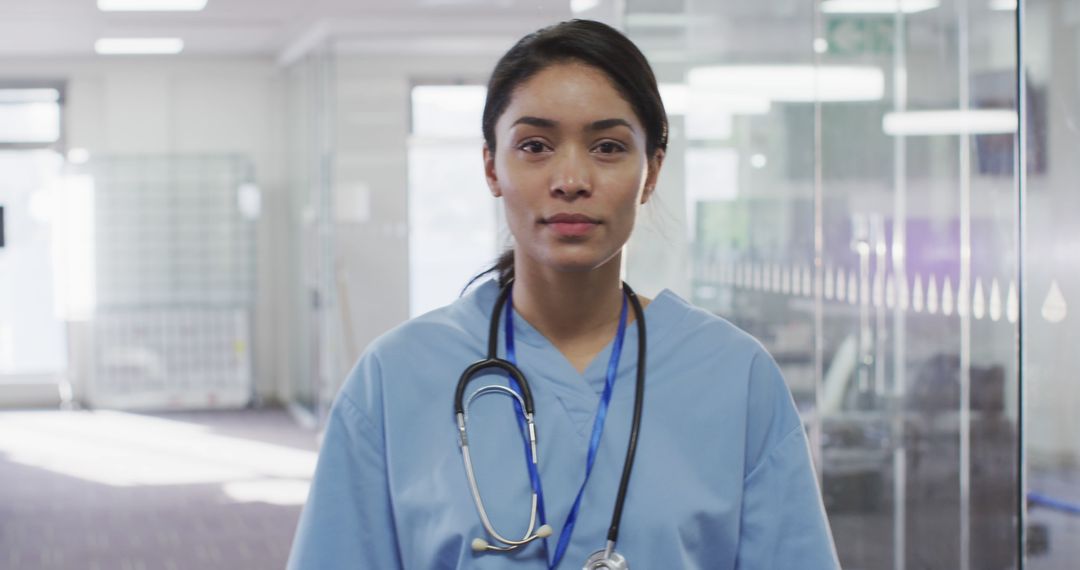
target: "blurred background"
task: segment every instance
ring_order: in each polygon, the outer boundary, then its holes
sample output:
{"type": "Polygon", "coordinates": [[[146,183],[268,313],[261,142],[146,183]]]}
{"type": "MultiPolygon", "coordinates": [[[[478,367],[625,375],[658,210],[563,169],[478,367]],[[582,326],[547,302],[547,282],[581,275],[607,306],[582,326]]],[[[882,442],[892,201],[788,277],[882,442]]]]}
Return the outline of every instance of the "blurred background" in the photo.
{"type": "Polygon", "coordinates": [[[393,325],[451,301],[507,245],[507,233],[482,179],[480,118],[486,78],[498,57],[525,33],[572,16],[602,20],[626,32],[654,63],[671,121],[671,144],[657,193],[629,245],[627,280],[648,297],[666,287],[761,338],[780,364],[805,420],[841,562],[847,569],[1066,569],[1080,560],[1080,321],[1068,310],[1080,297],[1080,191],[1080,3],[1069,0],[569,0],[308,0],[6,0],[0,3],[0,568],[282,568],[317,455],[318,433],[337,388],[366,344],[393,325]]]}

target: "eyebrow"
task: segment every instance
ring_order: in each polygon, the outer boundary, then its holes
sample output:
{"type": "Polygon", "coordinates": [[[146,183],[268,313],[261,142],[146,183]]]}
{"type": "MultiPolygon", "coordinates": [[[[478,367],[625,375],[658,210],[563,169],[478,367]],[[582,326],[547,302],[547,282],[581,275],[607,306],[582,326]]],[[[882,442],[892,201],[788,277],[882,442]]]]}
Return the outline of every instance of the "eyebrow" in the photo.
{"type": "MultiPolygon", "coordinates": [[[[627,121],[620,118],[611,118],[595,121],[586,126],[586,131],[600,131],[610,129],[619,126],[624,126],[633,132],[635,128],[627,121]]],[[[529,125],[540,128],[553,128],[557,127],[559,123],[551,119],[529,116],[523,116],[514,121],[511,127],[521,124],[529,125]]]]}

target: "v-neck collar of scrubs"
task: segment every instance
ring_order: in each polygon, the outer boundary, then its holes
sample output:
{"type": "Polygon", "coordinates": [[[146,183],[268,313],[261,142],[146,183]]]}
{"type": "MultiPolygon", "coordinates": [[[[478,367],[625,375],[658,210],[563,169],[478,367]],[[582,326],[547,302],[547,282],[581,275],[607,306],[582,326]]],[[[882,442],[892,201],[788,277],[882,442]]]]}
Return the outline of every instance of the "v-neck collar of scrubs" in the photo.
{"type": "MultiPolygon", "coordinates": [[[[604,388],[606,370],[615,338],[610,339],[603,349],[596,355],[583,372],[579,372],[558,348],[526,320],[515,313],[514,324],[514,337],[518,362],[536,397],[538,392],[552,392],[573,422],[579,434],[585,439],[589,436],[596,409],[596,403],[604,388]]],[[[682,304],[677,296],[665,288],[644,309],[649,346],[654,346],[661,340],[667,327],[676,322],[686,312],[678,310],[682,304]]],[[[637,324],[635,320],[627,325],[623,351],[618,364],[617,382],[612,399],[613,404],[630,401],[634,397],[633,380],[637,363],[637,324]]],[[[489,280],[477,288],[475,296],[475,309],[484,315],[485,321],[489,320],[499,291],[497,281],[489,280]]],[[[500,324],[499,352],[502,358],[505,345],[500,324]]]]}

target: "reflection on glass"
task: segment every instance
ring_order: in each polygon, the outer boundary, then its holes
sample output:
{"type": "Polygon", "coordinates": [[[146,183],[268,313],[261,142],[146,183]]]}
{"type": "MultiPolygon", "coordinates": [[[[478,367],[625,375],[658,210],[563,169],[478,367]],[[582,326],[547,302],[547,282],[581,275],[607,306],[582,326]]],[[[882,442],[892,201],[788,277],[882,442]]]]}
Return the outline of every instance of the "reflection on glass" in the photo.
{"type": "Polygon", "coordinates": [[[668,154],[667,165],[681,163],[690,228],[694,301],[726,317],[763,341],[782,367],[810,434],[842,565],[851,568],[1018,568],[1019,428],[1017,180],[1012,166],[1018,127],[1014,14],[965,0],[915,2],[827,0],[817,5],[685,3],[686,18],[662,29],[630,24],[630,34],[645,45],[683,45],[682,58],[658,49],[670,76],[685,76],[685,127],[674,134],[685,147],[668,154]],[[762,100],[755,113],[724,110],[734,97],[762,100]]]}

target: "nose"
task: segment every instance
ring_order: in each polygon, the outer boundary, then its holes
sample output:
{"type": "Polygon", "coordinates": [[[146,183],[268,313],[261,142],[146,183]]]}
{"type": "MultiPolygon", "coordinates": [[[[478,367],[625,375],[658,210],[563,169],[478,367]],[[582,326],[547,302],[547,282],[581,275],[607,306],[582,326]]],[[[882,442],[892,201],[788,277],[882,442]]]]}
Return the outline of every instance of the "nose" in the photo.
{"type": "Polygon", "coordinates": [[[550,192],[555,197],[571,200],[590,196],[592,194],[591,179],[587,157],[582,157],[578,151],[568,150],[558,154],[553,164],[550,192]]]}

